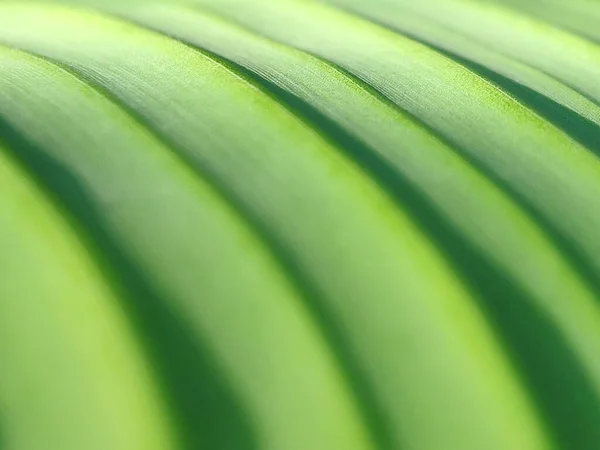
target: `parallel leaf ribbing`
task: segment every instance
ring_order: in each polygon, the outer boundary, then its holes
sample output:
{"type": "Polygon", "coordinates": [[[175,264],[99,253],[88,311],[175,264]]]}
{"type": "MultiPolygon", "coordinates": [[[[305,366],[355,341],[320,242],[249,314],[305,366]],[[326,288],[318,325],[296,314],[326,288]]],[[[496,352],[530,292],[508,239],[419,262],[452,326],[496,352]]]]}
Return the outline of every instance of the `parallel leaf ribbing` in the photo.
{"type": "MultiPolygon", "coordinates": [[[[330,0],[335,4],[371,19],[449,54],[460,62],[467,64],[479,71],[483,68],[487,76],[537,109],[540,114],[555,120],[574,112],[568,120],[562,120],[561,125],[569,132],[591,146],[592,150],[598,152],[598,126],[600,122],[600,108],[596,102],[588,98],[555,77],[531,65],[528,56],[522,48],[518,47],[509,55],[502,54],[498,49],[487,45],[476,36],[467,36],[463,26],[456,24],[425,2],[420,6],[414,2],[377,0],[369,3],[347,0],[330,0]],[[551,102],[540,102],[536,96],[521,94],[526,88],[551,102]],[[553,112],[552,101],[568,111],[553,112]]],[[[543,39],[554,31],[551,27],[529,27],[516,34],[511,25],[519,16],[510,14],[505,17],[492,16],[505,29],[520,36],[524,34],[543,39]]],[[[551,56],[558,52],[553,49],[544,52],[551,56]]]]}
{"type": "MultiPolygon", "coordinates": [[[[196,343],[188,351],[201,353],[194,347],[207,348],[223,378],[236,387],[232,393],[255,422],[251,436],[263,447],[272,448],[299,440],[310,428],[318,445],[345,445],[356,449],[370,448],[360,430],[343,383],[300,301],[256,240],[214,194],[167,149],[163,148],[115,107],[66,73],[41,61],[14,54],[2,65],[10,82],[1,86],[2,112],[11,125],[40,148],[21,155],[79,216],[95,214],[87,221],[94,221],[143,273],[155,292],[163,312],[174,316],[196,343]],[[46,115],[53,110],[54,118],[43,127],[33,127],[38,114],[46,115]],[[292,373],[303,373],[305,385],[319,387],[308,391],[296,383],[292,373]],[[56,78],[56,90],[48,93],[42,80],[56,78]],[[287,414],[263,416],[278,403],[287,414]],[[319,412],[301,413],[317,402],[321,405],[319,412]],[[266,369],[280,373],[283,378],[260,375],[266,369]],[[82,152],[78,142],[87,142],[87,152],[82,152]],[[112,137],[110,147],[106,146],[106,136],[112,137]],[[205,301],[213,298],[221,299],[219,303],[205,301]],[[63,174],[49,164],[63,168],[63,174]],[[286,340],[275,339],[285,333],[286,340]],[[82,119],[87,126],[76,125],[82,119]],[[66,175],[73,181],[66,183],[66,175]]],[[[202,388],[190,385],[185,396],[195,396],[196,409],[204,400],[202,388]]],[[[181,354],[185,348],[171,348],[180,357],[193,361],[195,354],[181,354]]],[[[249,445],[230,436],[231,442],[217,442],[213,445],[249,445]]],[[[153,331],[158,339],[170,332],[168,328],[153,331]]],[[[170,323],[163,321],[156,326],[169,327],[170,323]]],[[[202,445],[203,436],[193,446],[202,445]]],[[[170,383],[182,382],[175,377],[170,383]]],[[[219,408],[218,403],[206,407],[219,408]]]]}
{"type": "Polygon", "coordinates": [[[354,357],[360,361],[392,425],[395,441],[399,432],[425,441],[456,439],[455,446],[505,445],[544,448],[543,440],[521,391],[477,308],[437,254],[411,222],[353,163],[328,146],[312,131],[263,94],[190,49],[126,25],[97,16],[60,8],[8,7],[2,10],[2,41],[62,62],[110,91],[146,119],[160,133],[168,136],[203,170],[219,180],[246,205],[296,257],[298,267],[311,278],[326,303],[322,307],[339,323],[354,357]],[[439,410],[439,395],[449,396],[447,403],[472,404],[459,415],[454,408],[439,410]],[[482,410],[487,418],[477,432],[466,432],[471,420],[480,419],[482,410]],[[19,23],[39,24],[33,34],[21,34],[19,23]],[[244,121],[231,121],[232,111],[245,112],[244,121]],[[472,388],[469,397],[459,391],[466,379],[472,388]],[[414,422],[413,430],[401,429],[402,419],[414,422]],[[431,421],[438,433],[429,432],[426,417],[436,418],[431,421]],[[513,435],[504,435],[506,427],[518,429],[513,435]],[[389,342],[394,342],[393,359],[389,358],[389,342]],[[455,386],[432,391],[430,386],[449,386],[455,386]],[[377,299],[377,303],[364,302],[369,298],[377,299]],[[466,431],[456,434],[456,426],[466,431]],[[51,13],[53,21],[45,23],[51,13]]]}
{"type": "MultiPolygon", "coordinates": [[[[349,142],[339,142],[340,146],[346,147],[371,174],[397,196],[401,203],[412,205],[411,213],[457,264],[485,300],[492,321],[502,328],[530,382],[555,428],[564,428],[565,440],[572,444],[581,434],[581,416],[572,421],[562,413],[568,407],[583,409],[587,402],[587,428],[593,436],[599,412],[590,398],[598,398],[583,372],[595,372],[596,346],[585,350],[579,342],[600,342],[597,334],[599,313],[595,294],[554,249],[552,241],[540,231],[535,221],[529,218],[498,189],[458,156],[453,148],[445,145],[406,115],[373,97],[354,81],[327,64],[313,57],[252,34],[199,11],[171,6],[156,5],[122,12],[126,16],[227,58],[282,88],[335,121],[347,132],[368,145],[349,150],[349,142]],[[563,270],[551,286],[537,283],[539,270],[549,273],[563,270]],[[561,387],[566,383],[580,388],[578,395],[572,390],[561,396],[561,387]],[[539,347],[543,338],[547,347],[555,350],[541,357],[539,347]],[[548,371],[564,375],[546,383],[548,371]],[[428,200],[438,212],[426,212],[428,200]],[[557,345],[565,345],[565,353],[556,352],[557,345]],[[580,305],[580,315],[573,316],[576,305],[580,305]],[[581,325],[593,317],[585,331],[581,325]],[[463,198],[470,198],[470,203],[460,204],[463,198]],[[588,369],[580,369],[575,359],[588,369]]],[[[324,122],[319,118],[311,125],[318,129],[324,122]]]]}
{"type": "Polygon", "coordinates": [[[0,2],[0,228],[3,251],[0,260],[0,362],[11,367],[0,373],[0,447],[10,450],[142,450],[338,450],[597,450],[600,442],[600,290],[600,49],[593,21],[599,10],[590,0],[563,3],[553,0],[182,0],[175,2],[155,0],[11,0],[0,2]],[[29,313],[33,319],[22,327],[18,320],[29,313]]]}
{"type": "Polygon", "coordinates": [[[58,448],[86,448],[97,450],[108,448],[129,448],[133,450],[177,450],[181,448],[172,423],[166,413],[166,404],[159,390],[150,365],[115,294],[74,230],[55,205],[10,155],[3,143],[0,147],[0,246],[0,367],[0,391],[2,419],[2,445],[9,449],[58,448]]]}

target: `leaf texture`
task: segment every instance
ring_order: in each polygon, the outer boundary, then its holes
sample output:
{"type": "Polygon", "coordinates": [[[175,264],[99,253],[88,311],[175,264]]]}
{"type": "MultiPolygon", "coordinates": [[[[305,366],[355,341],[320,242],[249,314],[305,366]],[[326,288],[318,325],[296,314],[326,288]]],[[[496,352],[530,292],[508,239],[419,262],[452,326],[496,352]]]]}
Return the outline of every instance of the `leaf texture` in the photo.
{"type": "Polygon", "coordinates": [[[532,0],[516,5],[510,0],[370,0],[251,0],[9,2],[0,2],[0,224],[3,253],[0,259],[0,361],[12,369],[0,375],[0,444],[11,450],[140,449],[356,450],[597,449],[600,443],[600,293],[600,91],[597,83],[600,53],[590,21],[596,6],[581,0],[567,6],[551,0],[532,0]],[[23,316],[35,319],[22,328],[23,316]],[[72,384],[72,395],[61,395],[72,384]]]}

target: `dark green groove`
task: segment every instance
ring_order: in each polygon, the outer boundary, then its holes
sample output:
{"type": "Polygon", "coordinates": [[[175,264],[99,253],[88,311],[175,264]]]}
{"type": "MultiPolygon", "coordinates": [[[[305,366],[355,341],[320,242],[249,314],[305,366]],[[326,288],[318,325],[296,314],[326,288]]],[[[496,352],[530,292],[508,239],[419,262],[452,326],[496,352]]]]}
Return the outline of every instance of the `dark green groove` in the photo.
{"type": "MultiPolygon", "coordinates": [[[[497,186],[534,219],[547,234],[561,252],[574,267],[579,272],[585,277],[588,284],[594,287],[594,291],[600,295],[600,274],[597,275],[592,265],[587,262],[587,258],[583,255],[569,239],[552,224],[550,220],[546,219],[542,213],[538,212],[535,204],[525,198],[489,169],[483,163],[479,162],[450,137],[446,135],[442,132],[433,128],[427,123],[418,117],[411,114],[397,105],[395,106],[412,117],[423,126],[430,130],[441,140],[447,144],[450,148],[454,149],[461,158],[466,161],[480,173],[497,186]]],[[[373,86],[369,85],[370,89],[377,91],[380,96],[386,96],[373,86]]],[[[340,70],[349,75],[351,74],[341,67],[340,70]]],[[[335,66],[335,64],[328,61],[328,63],[335,66]]],[[[365,84],[369,84],[363,80],[360,80],[365,84]]]]}
{"type": "MultiPolygon", "coordinates": [[[[397,34],[403,35],[411,39],[427,46],[454,59],[454,52],[441,49],[433,43],[430,43],[412,33],[400,30],[381,21],[338,4],[328,6],[338,9],[387,29],[397,34]]],[[[595,105],[600,108],[599,101],[572,84],[568,81],[543,69],[536,66],[532,66],[514,57],[509,53],[505,53],[500,49],[496,49],[495,52],[504,57],[519,62],[528,66],[571,89],[595,105]]],[[[436,27],[441,27],[466,39],[475,40],[471,37],[463,34],[453,28],[436,23],[436,27]]],[[[410,13],[418,17],[422,20],[430,22],[430,19],[416,11],[410,13]]],[[[555,24],[542,20],[548,25],[555,27],[555,24]]],[[[582,36],[578,35],[576,36],[590,42],[590,40],[582,36]]],[[[566,33],[576,34],[571,31],[563,29],[566,33]]],[[[510,8],[514,12],[518,13],[522,11],[510,8]]],[[[529,16],[536,20],[540,21],[539,17],[529,16]]],[[[467,58],[456,55],[459,60],[467,58]]]]}
{"type": "MultiPolygon", "coordinates": [[[[511,96],[565,132],[591,152],[600,158],[600,127],[584,118],[572,110],[521,84],[472,61],[438,47],[408,33],[404,33],[383,23],[364,16],[359,16],[395,33],[403,35],[428,47],[450,58],[472,72],[490,81],[511,96]]],[[[480,163],[473,158],[457,144],[419,118],[395,104],[375,88],[334,63],[323,60],[361,84],[379,98],[384,98],[387,105],[401,110],[457,152],[467,162],[506,193],[540,225],[560,251],[594,291],[600,299],[600,275],[576,246],[546,218],[540,213],[534,205],[480,163]]],[[[318,59],[324,60],[316,55],[311,55],[318,59]]],[[[595,104],[594,100],[586,97],[595,104]]]]}
{"type": "MultiPolygon", "coordinates": [[[[178,145],[151,125],[142,115],[116,95],[73,67],[48,57],[24,50],[20,50],[58,67],[84,83],[124,111],[154,137],[177,156],[179,160],[218,192],[221,197],[238,215],[282,267],[287,280],[300,294],[331,348],[361,407],[361,417],[371,430],[373,437],[382,448],[389,448],[388,427],[367,382],[360,364],[352,355],[335,320],[323,307],[325,303],[310,279],[299,267],[292,252],[269,232],[269,226],[248,208],[219,178],[192,161],[178,145]]],[[[191,440],[196,444],[206,440],[205,431],[210,436],[214,434],[214,448],[221,448],[222,441],[235,437],[235,433],[231,436],[227,432],[228,420],[219,420],[217,428],[212,430],[212,411],[201,411],[185,391],[186,381],[182,380],[174,386],[164,383],[170,388],[176,390],[175,397],[180,401],[184,402],[181,415],[185,417],[186,426],[192,433],[191,440]],[[201,421],[207,429],[196,434],[192,431],[197,427],[198,417],[187,417],[186,411],[195,411],[206,416],[201,421]]],[[[118,266],[131,276],[129,280],[138,294],[151,295],[156,302],[155,311],[145,313],[141,322],[161,319],[160,308],[160,298],[151,286],[151,282],[138,271],[118,249],[113,249],[106,232],[99,227],[101,216],[82,210],[76,213],[85,220],[85,224],[97,237],[100,247],[111,250],[118,266]]],[[[187,383],[193,383],[203,396],[211,395],[210,383],[215,384],[217,395],[228,396],[227,389],[219,388],[220,371],[213,368],[207,350],[198,353],[207,355],[206,362],[199,365],[213,372],[209,386],[205,386],[201,377],[186,374],[184,369],[193,362],[193,355],[188,353],[188,359],[173,358],[173,352],[164,347],[162,354],[167,360],[163,362],[167,371],[174,369],[178,377],[189,377],[187,383]],[[172,363],[178,367],[168,367],[172,363]]],[[[274,95],[252,81],[254,77],[249,74],[239,74],[247,82],[257,87],[265,94],[277,100],[274,95]]],[[[230,70],[234,67],[210,52],[200,52],[230,70]]],[[[175,325],[167,331],[173,335],[172,342],[179,342],[177,329],[175,325]]],[[[59,197],[69,201],[69,188],[60,189],[59,197]]],[[[72,207],[84,208],[86,203],[74,201],[72,207]]],[[[238,433],[246,438],[252,434],[245,429],[238,433]]],[[[223,403],[232,406],[235,402],[232,397],[223,403]]],[[[162,331],[152,338],[151,345],[162,335],[162,331]]],[[[47,169],[46,177],[51,177],[53,169],[47,169]]],[[[238,422],[247,415],[238,414],[238,422]]],[[[254,443],[251,447],[240,447],[252,450],[256,447],[254,443]]],[[[188,343],[181,348],[192,346],[190,338],[188,343]]],[[[242,423],[243,428],[249,429],[248,423],[242,423]]],[[[181,343],[187,339],[182,335],[181,343]]],[[[195,48],[187,46],[195,51],[200,51],[195,48]]],[[[238,448],[237,444],[231,448],[238,448]]]]}
{"type": "MultiPolygon", "coordinates": [[[[350,9],[344,8],[340,5],[335,5],[335,7],[385,28],[394,33],[402,35],[444,55],[466,68],[491,82],[507,93],[536,112],[545,119],[557,126],[600,158],[600,127],[578,113],[535,90],[473,60],[462,56],[450,50],[445,49],[408,31],[401,30],[375,18],[360,14],[350,9]]],[[[600,108],[600,104],[571,86],[568,87],[600,108]]],[[[567,84],[551,75],[544,72],[545,75],[566,86],[567,84]]],[[[427,19],[415,12],[411,13],[427,21],[427,19]]]]}
{"type": "MultiPolygon", "coordinates": [[[[560,333],[534,304],[530,297],[513,283],[502,271],[486,258],[439,214],[423,192],[389,164],[372,149],[349,131],[305,101],[237,63],[180,39],[168,36],[194,48],[198,49],[253,84],[283,105],[301,120],[307,123],[336,148],[357,162],[359,167],[379,184],[403,210],[409,211],[411,216],[441,252],[461,279],[476,295],[492,326],[503,339],[505,349],[516,364],[523,381],[534,394],[538,409],[566,447],[582,449],[586,448],[580,440],[582,427],[593,433],[600,421],[600,403],[596,399],[594,391],[571,350],[566,346],[560,333]],[[586,422],[568,412],[563,402],[575,404],[579,411],[586,411],[586,422]],[[530,335],[535,335],[546,344],[541,346],[531,340],[530,335]],[[562,388],[567,385],[578,388],[575,392],[565,392],[562,388]],[[550,365],[553,377],[546,376],[550,365]],[[540,347],[552,350],[540,352],[540,347]]],[[[587,281],[600,293],[600,283],[564,239],[517,194],[424,122],[393,103],[375,88],[337,65],[316,55],[312,55],[340,72],[387,105],[400,110],[452,148],[488,179],[497,185],[542,226],[562,253],[580,274],[585,269],[587,281]]],[[[134,22],[165,35],[156,29],[134,22]]],[[[600,442],[600,429],[595,434],[600,442]]]]}
{"type": "MultiPolygon", "coordinates": [[[[472,61],[464,59],[457,55],[447,53],[440,49],[435,50],[445,54],[472,71],[487,79],[509,94],[564,131],[570,136],[600,158],[600,127],[576,112],[560,104],[540,93],[516,81],[502,75],[472,61]]],[[[588,99],[596,105],[593,99],[588,99]]]]}
{"type": "MultiPolygon", "coordinates": [[[[474,292],[492,325],[503,338],[506,350],[517,365],[524,382],[535,395],[539,410],[552,425],[551,430],[569,428],[558,436],[567,447],[587,448],[577,444],[582,427],[595,433],[600,443],[600,405],[590,384],[571,350],[566,346],[560,333],[533,304],[530,297],[513,283],[502,271],[486,258],[440,215],[424,194],[374,151],[341,126],[301,99],[261,78],[258,82],[289,109],[321,133],[341,151],[350,157],[406,210],[441,252],[464,283],[474,292]],[[587,411],[589,420],[583,424],[580,417],[574,417],[562,406],[564,401],[577,403],[578,411],[587,411]],[[532,334],[542,338],[550,352],[542,353],[537,343],[530,340],[532,334]],[[580,387],[575,393],[562,390],[565,385],[580,387]],[[548,366],[553,366],[554,380],[547,376],[548,366]]],[[[544,229],[561,252],[579,273],[584,275],[596,292],[600,292],[600,282],[568,242],[542,217],[537,214],[511,188],[488,172],[419,119],[403,111],[425,128],[445,142],[481,173],[504,191],[544,229]]],[[[325,61],[379,98],[384,96],[374,88],[335,64],[325,61]]],[[[238,68],[247,77],[252,77],[246,68],[238,68]]],[[[231,67],[240,67],[230,61],[231,67]]],[[[385,103],[392,104],[386,97],[385,103]]]]}
{"type": "MultiPolygon", "coordinates": [[[[472,72],[492,82],[502,90],[551,123],[561,129],[591,152],[600,158],[600,128],[580,115],[537,92],[519,83],[478,64],[435,46],[412,35],[403,33],[380,22],[361,16],[370,22],[375,23],[395,33],[403,35],[428,47],[450,58],[472,72]]],[[[554,244],[597,295],[600,303],[600,275],[577,246],[537,210],[536,206],[512,188],[498,176],[472,157],[450,138],[432,127],[421,119],[394,103],[374,87],[356,77],[345,69],[316,55],[311,55],[324,61],[358,82],[380,99],[385,99],[385,103],[400,110],[445,143],[480,173],[496,185],[535,220],[551,239],[554,244]]]]}
{"type": "MultiPolygon", "coordinates": [[[[280,100],[293,99],[292,109],[303,112],[305,120],[312,120],[311,126],[318,127],[342,150],[356,161],[385,190],[406,210],[441,252],[461,279],[476,296],[492,325],[502,337],[512,360],[516,361],[521,375],[539,403],[538,408],[553,425],[552,429],[559,429],[569,423],[573,430],[561,439],[570,447],[578,435],[582,424],[579,419],[571,416],[561,405],[563,401],[574,400],[579,403],[580,411],[587,410],[591,416],[586,428],[595,431],[600,443],[600,431],[596,426],[600,421],[600,403],[596,400],[593,389],[580,368],[571,350],[567,348],[560,333],[533,304],[531,297],[518,287],[478,250],[436,210],[423,192],[376,153],[334,122],[300,99],[287,92],[280,100]],[[552,351],[546,354],[540,354],[538,344],[529,340],[532,334],[540,337],[552,351]],[[556,379],[550,383],[546,373],[548,366],[554,366],[556,379]],[[576,394],[562,391],[565,385],[580,387],[576,394]]],[[[461,156],[504,191],[548,232],[552,226],[525,205],[518,196],[499,180],[495,179],[461,152],[461,156]]],[[[572,254],[567,242],[557,233],[549,232],[549,236],[578,272],[582,261],[572,254]]],[[[420,124],[448,143],[423,122],[411,115],[420,124]]],[[[364,83],[341,68],[335,67],[360,83],[364,83]]],[[[595,291],[600,293],[600,283],[594,283],[595,291]]],[[[587,275],[593,275],[586,265],[587,275]]],[[[375,89],[368,85],[369,90],[375,89]]]]}
{"type": "Polygon", "coordinates": [[[141,340],[142,346],[158,377],[161,391],[165,393],[171,416],[177,417],[185,448],[192,450],[203,448],[242,448],[252,450],[258,449],[248,417],[236,400],[232,390],[209,351],[198,342],[178,319],[164,307],[165,301],[152,286],[151,278],[141,272],[111,236],[104,224],[102,215],[96,211],[83,186],[69,171],[51,157],[44,149],[29,142],[0,116],[0,137],[5,141],[13,156],[39,186],[43,188],[63,217],[72,224],[74,231],[94,258],[101,272],[107,280],[128,312],[128,317],[141,340]],[[219,405],[219,408],[209,409],[198,407],[199,404],[219,405]]]}
{"type": "MultiPolygon", "coordinates": [[[[386,166],[395,173],[395,177],[403,176],[392,168],[377,152],[347,129],[302,99],[258,74],[226,57],[197,46],[190,42],[164,33],[157,29],[136,21],[119,16],[122,19],[176,40],[187,46],[200,51],[231,70],[283,105],[301,120],[314,129],[337,149],[345,153],[358,163],[358,167],[371,176],[381,185],[390,189],[390,183],[381,181],[378,167],[386,166]]],[[[458,156],[504,192],[545,230],[555,245],[578,272],[584,276],[586,282],[600,295],[600,275],[596,275],[591,267],[573,245],[545,219],[535,212],[530,203],[472,158],[461,148],[420,118],[399,106],[374,87],[335,63],[327,60],[318,55],[311,54],[312,57],[333,68],[388,107],[399,111],[439,140],[455,151],[458,156]]],[[[521,89],[529,93],[536,102],[550,108],[548,120],[558,126],[554,120],[570,124],[577,119],[581,119],[580,128],[573,122],[573,128],[579,142],[593,144],[592,151],[600,156],[600,128],[570,110],[535,92],[513,81],[514,89],[521,89]]],[[[449,56],[468,69],[481,76],[469,62],[412,37],[407,36],[439,52],[449,56]]],[[[498,74],[498,78],[511,84],[510,80],[498,74]]],[[[278,42],[267,36],[260,36],[272,42],[278,42]]],[[[202,7],[195,5],[194,9],[202,11],[202,7]]],[[[226,17],[220,17],[232,24],[226,17]]],[[[392,197],[399,198],[392,191],[392,197]]]]}
{"type": "MultiPolygon", "coordinates": [[[[578,365],[555,329],[531,304],[526,295],[484,257],[436,211],[422,192],[350,132],[302,100],[242,67],[203,50],[203,54],[238,74],[283,105],[356,162],[408,211],[426,233],[441,250],[466,283],[475,291],[494,326],[505,331],[504,337],[513,359],[518,361],[529,388],[534,392],[542,411],[548,410],[556,429],[564,428],[561,438],[567,448],[588,448],[576,441],[582,428],[594,430],[600,422],[600,408],[582,372],[575,369],[578,365]],[[578,423],[561,406],[561,401],[568,396],[580,411],[589,412],[590,423],[578,423]],[[548,364],[555,364],[554,378],[546,379],[544,370],[548,364]],[[541,336],[547,346],[527,341],[530,335],[541,336]],[[561,388],[566,385],[579,387],[575,394],[563,392],[561,388]]],[[[341,364],[351,377],[356,393],[369,417],[377,417],[377,407],[361,376],[359,364],[353,361],[333,320],[320,306],[321,302],[311,281],[296,264],[293,253],[269,233],[270,227],[255,214],[217,177],[187,159],[184,152],[151,127],[141,114],[93,80],[58,62],[40,57],[67,70],[123,109],[182,159],[197,174],[211,183],[227,202],[235,209],[283,266],[291,281],[303,294],[337,355],[343,355],[341,364]]],[[[161,299],[156,296],[149,280],[130,263],[102,226],[101,218],[85,200],[85,191],[75,183],[49,179],[63,172],[58,178],[69,180],[70,175],[44,154],[43,149],[30,148],[21,158],[27,159],[32,167],[71,209],[96,242],[96,246],[105,250],[107,259],[124,274],[124,282],[137,299],[150,295],[152,305],[141,313],[148,315],[143,320],[169,328],[167,314],[161,313],[161,299]]],[[[496,176],[418,118],[409,114],[416,121],[444,141],[481,173],[503,190],[540,225],[571,264],[594,288],[596,293],[600,293],[600,280],[571,242],[566,238],[528,202],[496,176]]],[[[533,110],[557,108],[547,112],[556,125],[574,128],[573,137],[581,133],[581,139],[595,140],[570,123],[579,115],[520,85],[509,87],[511,81],[491,72],[499,79],[494,81],[519,98],[531,96],[527,103],[533,110]]],[[[187,337],[177,324],[172,330],[177,336],[169,336],[165,344],[160,338],[165,331],[147,337],[152,347],[161,345],[165,371],[178,370],[169,365],[187,357],[177,354],[175,358],[168,342],[176,342],[178,347],[187,337]]],[[[0,131],[14,141],[13,151],[28,147],[23,138],[3,124],[0,131]]],[[[400,108],[371,86],[335,65],[329,63],[390,105],[400,108]]],[[[193,382],[200,384],[198,379],[184,380],[179,373],[170,378],[182,381],[168,386],[185,394],[186,383],[193,382]]],[[[386,433],[382,418],[376,418],[371,425],[384,446],[386,433]]],[[[218,436],[214,442],[214,448],[220,448],[231,430],[208,430],[218,436]]],[[[218,379],[218,370],[207,355],[205,367],[197,372],[205,376],[208,371],[218,379]]],[[[476,66],[465,62],[468,68],[486,77],[476,66]]],[[[197,349],[190,348],[183,351],[189,358],[197,349]]],[[[180,395],[174,394],[179,401],[194,403],[180,395]]],[[[238,446],[250,449],[243,439],[238,446]]],[[[207,394],[220,387],[211,386],[207,394]]],[[[228,418],[222,422],[224,427],[229,425],[228,418]]],[[[206,421],[198,419],[195,426],[206,421]]],[[[600,428],[596,434],[600,440],[600,428]]],[[[181,366],[188,369],[187,362],[181,366]]]]}
{"type": "MultiPolygon", "coordinates": [[[[543,212],[539,211],[535,204],[514,189],[484,163],[480,162],[452,138],[396,103],[375,87],[334,62],[313,52],[293,47],[336,68],[340,72],[354,80],[373,95],[388,105],[401,111],[442,141],[456,152],[461,158],[504,192],[533,219],[551,239],[557,248],[583,277],[589,286],[594,288],[600,302],[600,273],[583,253],[583,251],[552,223],[552,220],[546,218],[543,212]]],[[[210,10],[214,14],[226,21],[235,23],[245,29],[264,38],[283,45],[288,45],[282,41],[272,38],[265,33],[260,32],[230,19],[225,15],[219,12],[210,10]]],[[[371,19],[358,14],[352,11],[347,11],[353,16],[374,23],[371,19]]],[[[401,34],[396,30],[384,25],[382,26],[395,34],[401,34]]],[[[332,8],[345,11],[347,10],[337,5],[327,5],[332,8]]],[[[530,106],[522,105],[531,111],[536,112],[530,106]]],[[[202,11],[203,7],[195,6],[202,11]]],[[[408,37],[416,42],[420,41],[408,37]]]]}

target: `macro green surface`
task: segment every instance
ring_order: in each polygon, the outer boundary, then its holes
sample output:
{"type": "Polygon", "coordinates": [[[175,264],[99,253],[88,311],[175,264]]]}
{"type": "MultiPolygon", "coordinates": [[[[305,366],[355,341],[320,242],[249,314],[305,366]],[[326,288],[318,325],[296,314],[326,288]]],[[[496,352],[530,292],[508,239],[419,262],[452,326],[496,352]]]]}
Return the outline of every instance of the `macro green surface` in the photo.
{"type": "Polygon", "coordinates": [[[0,0],[0,450],[600,450],[600,47],[592,19],[600,10],[594,1],[513,0],[127,0],[0,0]]]}

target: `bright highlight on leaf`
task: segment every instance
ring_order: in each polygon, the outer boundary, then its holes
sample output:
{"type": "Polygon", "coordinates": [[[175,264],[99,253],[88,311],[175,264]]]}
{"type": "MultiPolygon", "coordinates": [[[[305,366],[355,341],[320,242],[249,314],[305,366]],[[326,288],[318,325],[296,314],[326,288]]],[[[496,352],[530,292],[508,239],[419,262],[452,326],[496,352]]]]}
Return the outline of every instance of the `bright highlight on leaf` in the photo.
{"type": "Polygon", "coordinates": [[[0,12],[0,450],[600,450],[600,33],[592,25],[600,10],[593,1],[528,0],[330,0],[32,1],[2,0],[0,12]]]}

